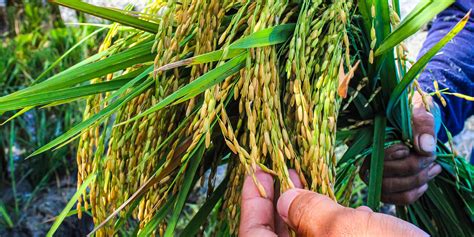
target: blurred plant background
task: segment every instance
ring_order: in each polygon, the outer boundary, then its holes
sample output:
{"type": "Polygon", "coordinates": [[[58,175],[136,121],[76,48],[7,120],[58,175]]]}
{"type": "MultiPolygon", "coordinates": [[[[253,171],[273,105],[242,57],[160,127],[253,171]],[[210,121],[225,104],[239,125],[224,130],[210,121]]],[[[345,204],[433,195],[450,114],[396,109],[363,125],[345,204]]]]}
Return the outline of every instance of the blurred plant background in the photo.
{"type": "MultiPolygon", "coordinates": [[[[82,104],[74,103],[66,105],[44,108],[32,109],[9,121],[4,121],[15,114],[5,114],[2,118],[0,132],[0,236],[39,236],[44,235],[52,222],[52,218],[63,208],[66,202],[75,191],[74,175],[75,171],[74,148],[69,147],[46,153],[36,159],[24,159],[36,148],[45,144],[49,139],[67,130],[82,118],[82,104]]],[[[97,50],[95,40],[98,34],[88,37],[97,27],[64,24],[59,8],[42,0],[9,0],[0,2],[0,96],[11,93],[57,73],[75,64],[97,50]],[[88,38],[73,50],[67,52],[84,38],[88,38]]],[[[71,225],[73,232],[69,232],[66,224],[63,234],[79,234],[77,226],[71,225]]],[[[76,18],[79,22],[85,21],[84,16],[77,13],[76,18]]]]}

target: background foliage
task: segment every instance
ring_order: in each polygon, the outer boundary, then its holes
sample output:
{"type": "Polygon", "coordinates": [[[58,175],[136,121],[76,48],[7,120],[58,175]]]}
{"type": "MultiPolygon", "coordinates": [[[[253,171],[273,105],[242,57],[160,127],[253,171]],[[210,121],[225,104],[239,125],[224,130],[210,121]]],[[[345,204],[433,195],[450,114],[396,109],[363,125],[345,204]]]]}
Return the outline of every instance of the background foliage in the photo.
{"type": "MultiPolygon", "coordinates": [[[[49,189],[54,179],[57,186],[64,177],[68,177],[76,172],[75,163],[72,158],[75,151],[75,147],[67,147],[42,154],[40,159],[25,159],[26,155],[31,153],[39,146],[46,144],[49,139],[67,130],[75,123],[81,120],[82,103],[71,103],[71,104],[45,108],[32,109],[10,121],[6,121],[15,112],[7,112],[1,116],[0,123],[5,123],[0,128],[0,205],[4,212],[4,218],[0,218],[0,235],[2,235],[1,229],[5,227],[12,228],[26,229],[25,224],[33,219],[32,215],[36,215],[35,211],[31,211],[40,195],[49,189]]],[[[99,37],[89,39],[56,63],[59,58],[81,40],[94,31],[95,27],[66,26],[62,20],[57,6],[46,4],[40,0],[10,0],[6,9],[2,9],[6,14],[7,26],[1,36],[0,51],[0,97],[34,84],[41,77],[45,78],[62,71],[84,59],[92,52],[96,50],[94,39],[100,40],[99,37]]],[[[61,190],[56,190],[58,196],[61,190]]]]}

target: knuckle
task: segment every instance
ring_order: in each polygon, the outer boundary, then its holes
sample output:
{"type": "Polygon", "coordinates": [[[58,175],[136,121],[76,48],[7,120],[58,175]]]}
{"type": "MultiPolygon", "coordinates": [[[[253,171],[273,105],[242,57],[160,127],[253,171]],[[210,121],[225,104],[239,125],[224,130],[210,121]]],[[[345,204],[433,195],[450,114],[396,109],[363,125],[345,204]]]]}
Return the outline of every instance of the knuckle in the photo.
{"type": "Polygon", "coordinates": [[[415,127],[430,127],[428,128],[434,127],[434,118],[432,114],[425,112],[427,113],[421,113],[414,115],[413,120],[415,127]]]}
{"type": "Polygon", "coordinates": [[[418,173],[421,169],[420,161],[411,156],[408,160],[407,164],[406,169],[407,174],[414,174],[418,173]]]}
{"type": "Polygon", "coordinates": [[[415,127],[419,130],[423,130],[422,131],[426,130],[426,132],[433,130],[434,126],[434,122],[431,118],[431,120],[421,120],[414,122],[415,127]]]}
{"type": "Polygon", "coordinates": [[[434,121],[434,116],[424,108],[421,107],[413,111],[412,118],[413,116],[413,120],[418,121],[434,121]]]}

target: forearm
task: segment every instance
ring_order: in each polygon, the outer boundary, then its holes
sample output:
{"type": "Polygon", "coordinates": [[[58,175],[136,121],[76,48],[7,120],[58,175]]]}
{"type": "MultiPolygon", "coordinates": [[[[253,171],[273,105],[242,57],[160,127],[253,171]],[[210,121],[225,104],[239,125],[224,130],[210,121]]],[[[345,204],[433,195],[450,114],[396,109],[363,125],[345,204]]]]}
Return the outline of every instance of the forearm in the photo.
{"type": "MultiPolygon", "coordinates": [[[[474,21],[471,17],[465,28],[434,57],[420,76],[419,82],[422,89],[430,93],[435,91],[434,86],[434,80],[438,82],[440,91],[448,87],[449,92],[454,92],[474,96],[474,21]]],[[[466,0],[461,0],[454,5],[443,12],[435,19],[422,49],[420,56],[424,54],[445,36],[447,32],[453,28],[467,12],[469,8],[474,7],[474,1],[466,0]]],[[[464,125],[464,121],[473,114],[473,103],[451,95],[442,95],[447,103],[444,107],[439,99],[435,97],[435,101],[438,105],[441,111],[442,120],[445,125],[452,134],[456,134],[460,132],[464,125]]],[[[447,137],[444,129],[441,129],[438,135],[441,140],[446,141],[447,137]]]]}

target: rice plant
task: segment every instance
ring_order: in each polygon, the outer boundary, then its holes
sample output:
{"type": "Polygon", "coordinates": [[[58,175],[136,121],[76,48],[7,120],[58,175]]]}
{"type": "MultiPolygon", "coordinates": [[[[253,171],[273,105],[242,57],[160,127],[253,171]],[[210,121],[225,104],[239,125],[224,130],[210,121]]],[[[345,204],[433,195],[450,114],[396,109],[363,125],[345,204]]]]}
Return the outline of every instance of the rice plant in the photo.
{"type": "MultiPolygon", "coordinates": [[[[0,98],[0,112],[85,100],[87,105],[83,112],[83,121],[36,151],[31,156],[78,141],[78,191],[52,227],[51,235],[76,202],[79,219],[85,209],[91,213],[96,227],[91,234],[103,236],[125,233],[141,236],[155,235],[164,236],[193,236],[203,229],[218,236],[238,234],[241,188],[245,174],[252,176],[262,196],[267,194],[253,175],[257,168],[274,175],[282,192],[294,186],[289,177],[289,169],[296,170],[305,188],[324,194],[346,205],[352,196],[353,182],[363,161],[371,156],[368,201],[370,208],[379,209],[384,148],[397,143],[410,144],[411,134],[409,97],[418,89],[412,83],[431,57],[460,31],[468,19],[468,15],[428,53],[409,69],[403,41],[454,1],[423,0],[407,18],[400,22],[398,1],[374,0],[320,0],[286,1],[211,0],[153,1],[141,12],[104,8],[73,0],[55,0],[51,2],[112,21],[108,34],[96,55],[39,83],[0,98]],[[210,189],[206,201],[195,215],[183,228],[176,228],[193,187],[200,182],[207,182],[210,189]],[[217,167],[225,164],[227,168],[226,178],[219,185],[213,181],[217,167]],[[335,147],[344,144],[349,147],[340,160],[335,157],[335,147]],[[126,29],[127,34],[117,35],[118,29],[126,29]],[[212,216],[214,223],[207,223],[206,216],[212,216]]],[[[438,161],[445,171],[431,183],[428,193],[414,204],[398,208],[398,214],[435,236],[472,236],[473,205],[471,166],[438,142],[438,161]]]]}

